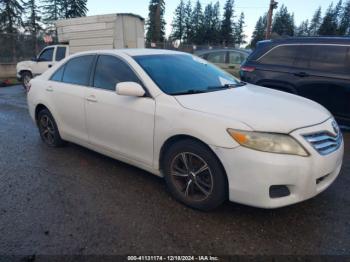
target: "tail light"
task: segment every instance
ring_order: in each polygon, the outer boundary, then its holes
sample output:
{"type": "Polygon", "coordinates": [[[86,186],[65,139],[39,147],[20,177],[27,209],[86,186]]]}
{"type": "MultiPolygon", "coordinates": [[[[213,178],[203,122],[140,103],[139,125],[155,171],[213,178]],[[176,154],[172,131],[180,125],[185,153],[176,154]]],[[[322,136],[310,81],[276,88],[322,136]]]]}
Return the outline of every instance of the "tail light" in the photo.
{"type": "Polygon", "coordinates": [[[241,71],[246,72],[254,72],[256,68],[255,67],[247,66],[242,66],[241,69],[241,71]]]}

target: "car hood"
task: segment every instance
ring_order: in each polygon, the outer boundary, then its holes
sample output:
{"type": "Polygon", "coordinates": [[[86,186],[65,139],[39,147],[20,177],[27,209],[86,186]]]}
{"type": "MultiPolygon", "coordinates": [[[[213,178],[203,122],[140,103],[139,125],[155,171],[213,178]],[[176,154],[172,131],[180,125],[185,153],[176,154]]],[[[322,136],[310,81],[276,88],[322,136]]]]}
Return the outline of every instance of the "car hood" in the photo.
{"type": "Polygon", "coordinates": [[[18,63],[17,64],[17,68],[28,68],[32,67],[35,63],[36,62],[30,61],[22,61],[18,63]]]}
{"type": "Polygon", "coordinates": [[[251,127],[253,131],[258,131],[282,133],[289,133],[295,130],[303,127],[315,125],[323,122],[330,118],[331,114],[323,107],[315,102],[295,95],[249,84],[243,87],[214,92],[200,94],[176,96],[177,101],[185,108],[225,117],[239,121],[251,127]]]}

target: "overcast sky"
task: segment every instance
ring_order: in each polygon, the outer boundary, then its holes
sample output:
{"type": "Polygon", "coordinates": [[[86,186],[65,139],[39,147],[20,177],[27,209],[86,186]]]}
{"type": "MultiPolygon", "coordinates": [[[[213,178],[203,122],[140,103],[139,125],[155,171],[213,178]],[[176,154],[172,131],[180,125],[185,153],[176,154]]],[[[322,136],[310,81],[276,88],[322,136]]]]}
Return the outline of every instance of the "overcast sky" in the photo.
{"type": "MultiPolygon", "coordinates": [[[[148,14],[148,8],[149,0],[88,0],[88,8],[89,10],[88,15],[103,14],[115,13],[122,12],[135,13],[147,18],[148,14]]],[[[263,14],[267,11],[270,0],[235,0],[235,9],[236,15],[243,11],[246,18],[246,24],[245,31],[249,38],[250,38],[257,20],[259,16],[263,14]]],[[[296,24],[298,24],[303,20],[311,18],[316,8],[321,5],[324,12],[332,1],[330,0],[276,0],[279,2],[279,6],[284,4],[288,7],[289,11],[294,12],[296,24]]],[[[180,0],[165,0],[166,6],[166,12],[165,17],[167,24],[167,34],[169,35],[171,31],[171,24],[173,17],[174,11],[180,0]]],[[[211,2],[216,2],[216,0],[212,1],[208,0],[202,0],[201,3],[205,5],[211,2]]],[[[226,0],[220,0],[221,8],[222,9],[226,0]]],[[[193,4],[196,0],[192,0],[193,4]]]]}

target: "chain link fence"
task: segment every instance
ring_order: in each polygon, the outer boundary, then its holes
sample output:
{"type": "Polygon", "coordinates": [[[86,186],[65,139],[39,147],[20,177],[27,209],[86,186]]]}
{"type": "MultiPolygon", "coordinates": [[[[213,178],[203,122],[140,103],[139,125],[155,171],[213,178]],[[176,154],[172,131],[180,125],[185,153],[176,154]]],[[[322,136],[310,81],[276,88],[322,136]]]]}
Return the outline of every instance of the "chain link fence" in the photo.
{"type": "Polygon", "coordinates": [[[161,42],[157,43],[146,43],[146,48],[163,49],[169,50],[173,50],[185,52],[193,54],[201,50],[215,49],[232,48],[237,48],[236,46],[232,46],[214,45],[205,45],[185,44],[177,42],[161,42]]]}
{"type": "Polygon", "coordinates": [[[35,56],[47,45],[44,40],[44,37],[35,37],[25,34],[20,33],[16,34],[0,34],[0,64],[18,63],[17,62],[30,59],[35,56]]]}

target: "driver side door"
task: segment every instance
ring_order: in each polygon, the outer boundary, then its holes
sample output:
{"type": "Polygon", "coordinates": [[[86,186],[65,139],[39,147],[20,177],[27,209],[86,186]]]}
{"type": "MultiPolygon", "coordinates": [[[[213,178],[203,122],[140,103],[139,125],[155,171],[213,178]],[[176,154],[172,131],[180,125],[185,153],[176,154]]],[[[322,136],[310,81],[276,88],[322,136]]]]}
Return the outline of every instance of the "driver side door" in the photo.
{"type": "Polygon", "coordinates": [[[39,75],[43,73],[51,67],[52,67],[53,63],[54,47],[50,47],[43,50],[37,59],[36,63],[32,70],[34,76],[35,75],[39,75]]]}
{"type": "Polygon", "coordinates": [[[88,133],[89,142],[93,145],[117,155],[142,163],[148,166],[152,166],[153,162],[153,140],[154,132],[155,100],[149,96],[141,97],[123,96],[116,94],[116,84],[122,82],[133,82],[142,83],[128,64],[120,58],[112,55],[100,55],[97,59],[92,80],[92,87],[88,88],[86,92],[86,122],[88,133]]]}

